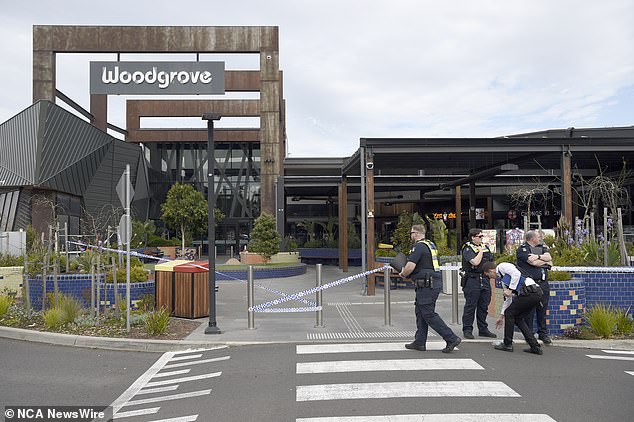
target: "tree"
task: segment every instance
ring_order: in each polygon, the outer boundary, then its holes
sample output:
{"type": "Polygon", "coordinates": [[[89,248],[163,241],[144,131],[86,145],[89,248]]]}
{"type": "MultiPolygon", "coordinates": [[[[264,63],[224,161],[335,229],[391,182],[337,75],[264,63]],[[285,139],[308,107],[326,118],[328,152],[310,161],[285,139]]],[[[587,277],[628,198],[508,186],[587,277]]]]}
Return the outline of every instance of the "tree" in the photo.
{"type": "Polygon", "coordinates": [[[396,248],[401,252],[405,254],[408,254],[412,246],[410,231],[412,226],[417,224],[424,225],[425,223],[421,216],[418,213],[410,214],[405,210],[399,217],[399,219],[396,230],[392,234],[391,240],[396,248]]]}
{"type": "Polygon", "coordinates": [[[161,206],[162,214],[161,218],[166,224],[171,229],[179,232],[181,236],[182,249],[185,250],[185,241],[187,235],[191,237],[191,233],[199,226],[206,223],[208,215],[207,207],[207,203],[202,193],[198,192],[190,185],[180,183],[175,183],[168,192],[166,200],[161,206]]]}
{"type": "Polygon", "coordinates": [[[259,254],[264,257],[267,262],[272,256],[280,250],[280,236],[276,229],[276,225],[275,218],[270,214],[266,213],[262,213],[255,221],[248,246],[248,250],[259,254]]]}
{"type": "Polygon", "coordinates": [[[141,246],[145,247],[150,237],[155,234],[156,228],[153,222],[150,220],[143,221],[134,219],[136,220],[132,220],[132,231],[133,235],[132,239],[131,244],[135,246],[141,246]]]}

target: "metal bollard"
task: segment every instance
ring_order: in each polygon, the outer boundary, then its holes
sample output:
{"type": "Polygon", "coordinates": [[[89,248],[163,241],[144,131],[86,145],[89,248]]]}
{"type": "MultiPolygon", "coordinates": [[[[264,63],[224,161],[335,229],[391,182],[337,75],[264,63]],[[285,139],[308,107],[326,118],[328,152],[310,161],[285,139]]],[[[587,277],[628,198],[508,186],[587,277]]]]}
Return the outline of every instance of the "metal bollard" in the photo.
{"type": "Polygon", "coordinates": [[[390,290],[390,281],[391,283],[390,276],[391,268],[388,267],[384,269],[384,320],[386,326],[391,326],[391,311],[390,290]]]}
{"type": "Polygon", "coordinates": [[[254,287],[253,266],[249,264],[248,268],[247,279],[247,288],[248,310],[248,329],[255,329],[255,313],[252,309],[254,305],[254,287]]]}
{"type": "MultiPolygon", "coordinates": [[[[459,324],[458,294],[459,276],[459,270],[451,270],[452,295],[452,323],[459,324]]],[[[454,263],[451,265],[458,265],[458,263],[454,263]]]]}
{"type": "MultiPolygon", "coordinates": [[[[322,287],[322,264],[316,264],[316,287],[322,287]]],[[[316,310],[316,323],[315,328],[324,328],[323,321],[323,310],[316,310]]],[[[316,293],[316,303],[317,307],[322,307],[322,290],[318,290],[316,293]]]]}

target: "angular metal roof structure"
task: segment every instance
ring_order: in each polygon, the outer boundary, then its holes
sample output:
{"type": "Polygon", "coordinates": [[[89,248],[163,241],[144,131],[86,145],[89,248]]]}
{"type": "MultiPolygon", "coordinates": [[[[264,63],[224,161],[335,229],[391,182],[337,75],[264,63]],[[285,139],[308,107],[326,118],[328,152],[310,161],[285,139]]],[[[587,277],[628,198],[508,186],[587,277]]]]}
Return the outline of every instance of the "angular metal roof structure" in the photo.
{"type": "Polygon", "coordinates": [[[115,187],[127,163],[132,168],[132,183],[138,195],[133,199],[138,202],[149,197],[147,170],[138,145],[124,142],[111,136],[50,101],[41,100],[0,125],[0,230],[16,230],[29,223],[28,206],[24,206],[24,196],[16,194],[27,188],[62,193],[82,197],[87,213],[95,212],[106,204],[118,205],[115,187]]]}

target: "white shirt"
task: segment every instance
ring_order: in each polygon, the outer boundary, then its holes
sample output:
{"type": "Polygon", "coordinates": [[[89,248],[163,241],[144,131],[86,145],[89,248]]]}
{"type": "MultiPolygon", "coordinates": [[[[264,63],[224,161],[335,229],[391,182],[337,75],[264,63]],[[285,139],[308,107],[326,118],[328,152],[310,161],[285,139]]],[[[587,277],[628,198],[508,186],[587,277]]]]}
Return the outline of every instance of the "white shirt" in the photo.
{"type": "MultiPolygon", "coordinates": [[[[506,275],[510,276],[511,279],[507,286],[505,283],[504,285],[508,288],[512,290],[517,290],[520,279],[522,275],[515,265],[511,263],[500,263],[496,268],[496,272],[500,277],[504,277],[506,275]]],[[[506,297],[501,310],[501,314],[504,314],[505,310],[511,305],[513,298],[512,294],[510,297],[506,297]]],[[[530,277],[526,277],[524,281],[525,285],[528,286],[536,284],[534,280],[530,277]]]]}

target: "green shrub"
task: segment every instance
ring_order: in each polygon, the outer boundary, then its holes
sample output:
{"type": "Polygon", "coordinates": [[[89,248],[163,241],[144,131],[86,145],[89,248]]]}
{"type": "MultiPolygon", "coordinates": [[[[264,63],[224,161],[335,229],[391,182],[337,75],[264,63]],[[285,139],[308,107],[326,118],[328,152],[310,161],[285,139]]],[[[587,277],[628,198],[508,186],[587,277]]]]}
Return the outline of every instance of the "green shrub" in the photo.
{"type": "Polygon", "coordinates": [[[49,329],[55,329],[59,327],[63,324],[63,320],[62,311],[58,308],[51,308],[43,312],[43,317],[45,326],[49,329]]]}
{"type": "Polygon", "coordinates": [[[572,276],[569,272],[563,271],[549,271],[548,276],[548,280],[551,281],[567,281],[572,280],[572,276]]]}
{"type": "Polygon", "coordinates": [[[286,236],[282,241],[281,247],[281,251],[288,252],[293,252],[297,250],[298,246],[298,245],[297,241],[293,238],[289,236],[286,236]]]}
{"type": "Polygon", "coordinates": [[[618,335],[631,335],[634,331],[634,319],[629,315],[630,308],[625,309],[621,308],[616,310],[617,317],[615,333],[618,335]]]}
{"type": "Polygon", "coordinates": [[[562,335],[564,337],[575,339],[587,340],[591,339],[596,338],[589,326],[575,326],[573,327],[567,328],[563,330],[562,335]]]}
{"type": "MultiPolygon", "coordinates": [[[[130,283],[139,282],[146,282],[148,278],[148,274],[142,266],[130,266],[130,283]]],[[[117,268],[117,283],[126,283],[126,268],[117,268]]],[[[113,273],[111,269],[106,275],[106,283],[113,283],[113,273]]]]}
{"type": "Polygon", "coordinates": [[[397,252],[393,249],[377,249],[375,255],[377,257],[395,257],[397,254],[397,252]]]}
{"type": "Polygon", "coordinates": [[[504,262],[516,264],[516,254],[514,253],[497,253],[499,254],[495,254],[495,260],[496,264],[504,263],[504,262]]]}
{"type": "Polygon", "coordinates": [[[154,310],[155,306],[155,295],[151,294],[144,294],[140,296],[140,300],[137,303],[138,308],[143,311],[146,312],[154,310]]]}
{"type": "Polygon", "coordinates": [[[615,331],[618,318],[617,312],[609,305],[600,304],[589,308],[586,312],[586,320],[593,333],[602,338],[609,338],[613,333],[615,331]]]}
{"type": "Polygon", "coordinates": [[[3,294],[1,295],[0,296],[0,317],[1,317],[8,313],[9,309],[13,303],[14,302],[14,298],[12,296],[3,294]]]}
{"type": "Polygon", "coordinates": [[[23,266],[24,264],[24,257],[22,256],[16,256],[5,254],[0,254],[0,267],[6,267],[23,266]]]}
{"type": "Polygon", "coordinates": [[[58,307],[61,312],[62,324],[73,323],[76,319],[82,312],[82,307],[77,299],[69,295],[60,294],[58,298],[58,307]]]}
{"type": "Polygon", "coordinates": [[[149,335],[155,336],[159,336],[165,333],[169,327],[170,317],[169,310],[162,308],[149,313],[145,317],[144,323],[146,331],[149,335]]]}
{"type": "Polygon", "coordinates": [[[266,213],[262,213],[255,221],[253,228],[250,234],[250,240],[248,246],[248,250],[262,256],[266,261],[270,260],[271,256],[279,252],[280,248],[280,235],[276,228],[276,222],[274,217],[270,214],[266,213]]]}
{"type": "Polygon", "coordinates": [[[325,247],[325,242],[321,239],[312,239],[314,240],[310,240],[304,243],[303,247],[306,248],[321,248],[325,247]]]}

